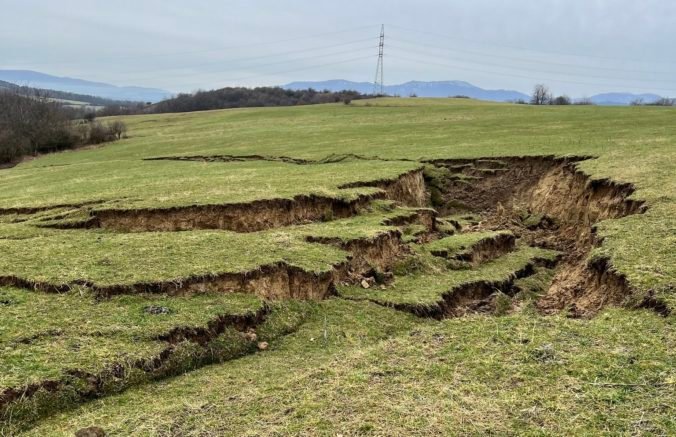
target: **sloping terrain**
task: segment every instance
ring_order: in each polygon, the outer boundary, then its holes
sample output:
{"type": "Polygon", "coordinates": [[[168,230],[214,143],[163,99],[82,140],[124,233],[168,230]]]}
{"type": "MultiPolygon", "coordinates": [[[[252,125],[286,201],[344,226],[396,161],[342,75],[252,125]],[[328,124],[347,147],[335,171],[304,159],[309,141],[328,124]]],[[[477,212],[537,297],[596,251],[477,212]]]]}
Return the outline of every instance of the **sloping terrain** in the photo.
{"type": "Polygon", "coordinates": [[[110,435],[316,434],[553,433],[672,433],[674,399],[675,213],[673,110],[666,108],[539,108],[448,100],[385,99],[357,104],[128,117],[130,138],[102,148],[49,155],[0,172],[0,369],[0,428],[4,434],[69,435],[80,429],[98,426],[110,435]]]}

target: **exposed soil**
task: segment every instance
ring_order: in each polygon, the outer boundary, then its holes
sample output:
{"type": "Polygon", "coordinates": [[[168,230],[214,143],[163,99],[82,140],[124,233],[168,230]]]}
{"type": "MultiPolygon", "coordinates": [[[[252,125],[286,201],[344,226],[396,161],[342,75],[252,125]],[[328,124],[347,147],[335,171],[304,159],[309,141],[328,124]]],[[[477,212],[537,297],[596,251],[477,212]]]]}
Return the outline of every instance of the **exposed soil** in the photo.
{"type": "MultiPolygon", "coordinates": [[[[466,262],[474,265],[478,265],[482,263],[499,257],[515,249],[516,245],[516,239],[514,235],[505,233],[490,237],[485,238],[479,241],[466,250],[452,256],[453,259],[466,262]]],[[[452,255],[442,249],[441,251],[431,251],[433,255],[447,258],[452,255]]]]}
{"type": "Polygon", "coordinates": [[[345,185],[339,188],[366,187],[378,187],[384,191],[371,195],[363,195],[352,201],[320,196],[297,196],[292,199],[273,199],[231,204],[194,206],[159,209],[139,209],[131,210],[109,209],[93,211],[91,217],[86,221],[53,226],[64,228],[102,228],[125,232],[152,231],[180,231],[200,229],[221,229],[239,232],[253,232],[290,225],[351,217],[372,200],[378,198],[390,199],[408,206],[422,206],[427,204],[427,195],[421,170],[416,170],[392,179],[345,185]]]}
{"type": "MultiPolygon", "coordinates": [[[[560,250],[564,255],[549,290],[538,302],[538,308],[546,314],[567,308],[573,316],[592,315],[605,305],[623,305],[631,297],[643,307],[652,308],[663,314],[669,311],[666,305],[652,297],[637,298],[629,283],[604,260],[588,263],[588,254],[598,243],[593,226],[599,221],[644,212],[643,202],[627,198],[635,191],[633,186],[606,180],[592,180],[576,168],[576,162],[585,158],[512,157],[488,160],[439,160],[431,164],[449,169],[452,174],[440,182],[436,180],[433,187],[440,190],[441,202],[437,199],[437,209],[441,215],[470,212],[481,217],[480,222],[462,231],[509,230],[525,244],[560,250]]],[[[102,297],[123,293],[160,293],[177,294],[211,291],[241,291],[253,293],[265,299],[322,299],[333,293],[335,282],[358,281],[366,275],[389,271],[396,260],[409,252],[398,231],[372,238],[345,243],[337,240],[309,239],[314,242],[337,245],[351,253],[349,261],[322,273],[309,272],[283,263],[261,267],[251,272],[229,273],[208,277],[191,277],[173,281],[101,287],[85,282],[70,284],[43,284],[12,277],[0,277],[0,283],[58,292],[68,291],[74,284],[91,287],[102,297]]],[[[316,197],[301,197],[291,200],[274,200],[235,205],[135,211],[99,211],[86,225],[129,231],[148,230],[170,231],[207,228],[226,229],[247,232],[321,219],[347,217],[355,214],[373,198],[367,196],[352,202],[316,197]]],[[[418,169],[391,180],[352,184],[343,187],[374,186],[384,190],[379,196],[394,200],[402,204],[419,207],[428,205],[430,201],[422,171],[418,169]]],[[[460,261],[475,265],[498,257],[514,248],[515,238],[508,234],[497,238],[485,239],[455,258],[460,261]]],[[[436,211],[420,208],[415,214],[390,220],[389,225],[424,224],[427,230],[424,238],[434,234],[436,211]]],[[[504,289],[492,283],[490,289],[504,289]]],[[[485,286],[473,284],[475,291],[485,286]]],[[[454,305],[447,300],[446,307],[454,305]]]]}
{"type": "MultiPolygon", "coordinates": [[[[482,217],[478,223],[469,225],[461,231],[506,230],[513,232],[481,240],[460,254],[434,253],[473,265],[492,260],[514,249],[517,238],[526,244],[560,250],[563,254],[550,287],[537,302],[538,309],[546,314],[567,309],[572,316],[591,316],[607,305],[624,305],[633,297],[634,306],[651,309],[666,316],[671,309],[649,293],[639,298],[624,276],[614,270],[607,259],[588,260],[589,253],[599,243],[593,227],[599,221],[645,212],[643,202],[628,198],[634,191],[634,186],[606,180],[592,180],[577,169],[575,163],[584,158],[522,157],[487,160],[441,160],[432,164],[451,170],[451,176],[434,184],[441,197],[436,203],[440,215],[471,212],[482,217]]],[[[71,284],[37,283],[14,277],[0,277],[0,285],[12,285],[63,293],[76,285],[89,286],[102,298],[121,293],[156,293],[179,294],[213,291],[253,293],[265,299],[323,299],[333,293],[335,283],[370,280],[379,275],[386,278],[396,261],[410,252],[399,231],[391,231],[366,239],[346,241],[309,237],[310,242],[336,245],[351,253],[348,260],[323,273],[309,272],[285,263],[263,266],[253,271],[171,281],[102,287],[82,281],[71,284]]],[[[99,211],[81,226],[106,228],[122,231],[174,231],[194,229],[227,229],[239,232],[249,232],[300,223],[352,216],[374,198],[387,198],[409,206],[422,207],[431,203],[422,172],[418,170],[391,180],[347,185],[343,187],[374,186],[383,189],[380,195],[363,197],[351,202],[319,197],[300,196],[294,199],[261,201],[244,204],[135,211],[99,211]]],[[[152,377],[168,376],[194,365],[190,360],[173,359],[180,345],[188,343],[207,351],[211,342],[230,328],[236,329],[251,346],[247,351],[264,350],[268,345],[256,344],[256,327],[267,319],[269,307],[256,313],[243,316],[221,316],[209,322],[206,327],[177,327],[157,338],[168,345],[158,356],[138,361],[131,366],[113,365],[96,375],[72,369],[64,380],[46,381],[21,388],[7,389],[0,393],[0,416],[6,415],[14,403],[31,398],[38,392],[57,395],[66,390],[76,390],[78,401],[107,394],[107,384],[121,380],[132,371],[139,371],[152,377]]],[[[460,316],[470,312],[494,312],[498,295],[513,296],[518,290],[513,281],[533,275],[537,266],[554,267],[553,261],[535,260],[502,281],[477,280],[460,285],[446,292],[439,301],[429,306],[394,304],[394,308],[437,319],[460,316]]],[[[434,235],[436,211],[421,208],[415,214],[390,220],[389,225],[423,224],[427,235],[434,235]]]]}
{"type": "Polygon", "coordinates": [[[331,270],[324,272],[308,272],[303,269],[283,263],[265,265],[249,272],[225,273],[214,276],[186,277],[172,281],[141,283],[122,285],[102,286],[86,281],[76,281],[70,284],[55,284],[33,281],[11,276],[0,277],[0,285],[20,287],[54,293],[65,293],[77,286],[89,287],[100,298],[123,294],[160,293],[171,295],[179,295],[208,292],[248,292],[268,300],[287,299],[310,299],[319,300],[325,298],[333,289],[334,280],[345,268],[344,264],[337,265],[331,270]]]}
{"type": "Polygon", "coordinates": [[[631,184],[622,184],[607,180],[593,180],[577,169],[575,163],[585,158],[522,157],[491,160],[454,160],[434,161],[435,165],[448,168],[453,174],[442,187],[443,204],[440,208],[442,214],[455,214],[470,211],[481,215],[483,221],[468,230],[510,230],[528,244],[563,251],[564,257],[550,288],[537,304],[544,313],[555,312],[567,308],[576,316],[592,315],[605,305],[622,305],[635,293],[625,278],[613,270],[607,261],[588,264],[587,259],[592,248],[599,243],[595,237],[594,224],[602,220],[617,218],[646,211],[643,202],[627,198],[636,190],[631,184]]]}
{"type": "MultiPolygon", "coordinates": [[[[180,295],[209,292],[244,292],[254,294],[266,300],[297,299],[306,300],[321,300],[334,293],[334,283],[358,279],[374,271],[383,272],[390,270],[394,262],[409,251],[402,239],[400,231],[391,231],[382,233],[372,238],[358,239],[347,241],[308,237],[309,242],[335,245],[350,253],[347,262],[335,265],[329,270],[322,272],[310,272],[283,262],[263,266],[251,271],[232,273],[224,273],[212,276],[199,276],[180,278],[168,281],[102,286],[86,281],[78,281],[68,284],[55,284],[44,282],[39,282],[13,276],[0,276],[0,285],[13,286],[53,293],[65,293],[78,286],[87,287],[100,298],[123,294],[160,293],[171,295],[180,295]]],[[[406,218],[407,222],[424,224],[430,232],[434,230],[434,213],[427,209],[419,209],[406,218]]]]}
{"type": "MultiPolygon", "coordinates": [[[[516,291],[513,281],[532,275],[535,271],[535,266],[542,265],[552,267],[554,263],[544,260],[535,260],[518,271],[514,272],[511,276],[501,281],[486,281],[482,280],[466,283],[454,288],[443,294],[441,299],[433,305],[426,306],[409,304],[384,304],[399,310],[410,312],[419,316],[439,319],[462,316],[468,313],[485,312],[492,312],[494,308],[493,297],[498,293],[503,293],[512,297],[516,291]]],[[[374,299],[373,303],[383,304],[374,299]]]]}
{"type": "MultiPolygon", "coordinates": [[[[149,378],[166,377],[189,369],[184,366],[195,366],[201,361],[205,364],[211,361],[219,361],[219,357],[211,355],[208,351],[210,343],[229,328],[236,329],[245,341],[251,343],[251,347],[245,352],[252,353],[256,351],[255,343],[256,341],[255,328],[265,321],[270,311],[269,307],[265,306],[256,312],[242,315],[221,315],[208,322],[207,327],[177,327],[162,335],[158,336],[158,340],[167,342],[167,347],[156,356],[130,363],[111,364],[96,374],[76,369],[67,370],[62,380],[48,380],[22,387],[6,389],[0,393],[0,421],[16,412],[11,410],[15,402],[27,402],[39,392],[43,393],[40,400],[44,402],[59,402],[59,393],[67,392],[70,403],[105,396],[110,390],[117,391],[139,382],[131,373],[138,371],[147,374],[149,378]],[[176,362],[171,358],[179,352],[179,345],[184,342],[189,342],[200,346],[202,352],[196,352],[195,361],[183,359],[176,362]],[[126,380],[122,387],[118,385],[126,380]]],[[[235,359],[243,353],[225,359],[235,359]]],[[[27,417],[28,422],[36,417],[27,417]]]]}

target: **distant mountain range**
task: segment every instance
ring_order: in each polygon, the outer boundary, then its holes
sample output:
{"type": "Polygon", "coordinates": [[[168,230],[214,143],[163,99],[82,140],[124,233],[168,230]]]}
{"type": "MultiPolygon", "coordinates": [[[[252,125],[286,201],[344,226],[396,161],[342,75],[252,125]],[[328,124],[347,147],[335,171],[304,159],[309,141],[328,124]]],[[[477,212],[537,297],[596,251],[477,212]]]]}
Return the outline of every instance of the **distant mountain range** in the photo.
{"type": "MultiPolygon", "coordinates": [[[[0,70],[0,88],[8,88],[7,83],[35,88],[60,91],[123,101],[150,102],[154,103],[172,97],[173,93],[163,89],[128,86],[120,86],[66,77],[60,77],[29,70],[0,70]]],[[[484,89],[464,81],[410,81],[396,85],[387,85],[384,90],[386,94],[407,97],[414,95],[421,97],[443,97],[464,96],[481,100],[504,102],[520,100],[528,101],[530,96],[519,91],[500,89],[494,90],[484,89]]],[[[373,83],[342,80],[294,82],[281,86],[286,89],[299,90],[311,88],[336,92],[347,90],[369,93],[373,92],[373,83]]],[[[661,97],[654,94],[635,94],[622,92],[596,94],[588,99],[599,105],[627,105],[636,100],[641,100],[645,103],[653,103],[661,97]]]]}
{"type": "MultiPolygon", "coordinates": [[[[481,100],[504,102],[520,100],[528,101],[530,96],[518,91],[501,89],[497,90],[487,90],[463,81],[435,81],[431,82],[412,81],[401,84],[385,86],[385,93],[389,95],[398,95],[404,97],[415,95],[422,97],[442,97],[465,96],[481,100]]],[[[365,82],[355,82],[344,80],[327,80],[329,81],[305,82],[294,82],[281,86],[287,89],[297,90],[311,88],[319,90],[327,89],[331,91],[354,90],[363,93],[373,93],[373,83],[365,82]]],[[[644,103],[651,103],[656,101],[661,97],[654,94],[635,94],[618,92],[600,94],[590,97],[591,101],[599,105],[627,105],[637,99],[642,99],[644,103]]]]}
{"type": "Polygon", "coordinates": [[[0,80],[22,86],[60,91],[102,97],[115,100],[145,102],[156,102],[171,97],[173,93],[162,89],[127,86],[122,87],[109,84],[66,77],[59,77],[28,70],[0,70],[0,80]]]}
{"type": "Polygon", "coordinates": [[[139,102],[129,101],[123,101],[96,96],[79,94],[70,92],[36,88],[16,85],[16,84],[0,80],[0,91],[5,90],[10,90],[25,95],[35,95],[32,93],[37,93],[48,98],[53,101],[62,103],[66,106],[77,108],[99,108],[112,105],[121,106],[135,106],[139,102]]]}
{"type": "MultiPolygon", "coordinates": [[[[482,100],[503,101],[512,101],[521,99],[528,100],[529,96],[520,92],[511,90],[488,90],[477,87],[467,82],[461,81],[439,81],[431,82],[412,81],[401,84],[384,86],[385,93],[389,95],[398,95],[404,97],[415,95],[422,97],[449,97],[460,95],[482,100]]],[[[373,83],[363,82],[354,82],[343,80],[330,80],[319,82],[292,82],[282,87],[295,90],[311,88],[320,90],[327,89],[331,91],[336,91],[348,89],[358,91],[362,93],[373,93],[373,83]]]]}
{"type": "Polygon", "coordinates": [[[640,100],[644,103],[653,103],[661,98],[661,96],[654,94],[641,94],[621,93],[608,93],[598,94],[591,97],[592,102],[598,105],[628,105],[637,100],[640,100]]]}

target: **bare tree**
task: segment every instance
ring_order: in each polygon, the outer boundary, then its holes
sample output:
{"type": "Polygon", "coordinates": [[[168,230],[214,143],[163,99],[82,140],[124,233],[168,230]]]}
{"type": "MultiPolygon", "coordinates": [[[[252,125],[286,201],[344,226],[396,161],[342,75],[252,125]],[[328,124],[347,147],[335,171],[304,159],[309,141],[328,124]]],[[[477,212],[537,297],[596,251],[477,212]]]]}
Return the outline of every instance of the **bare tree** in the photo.
{"type": "Polygon", "coordinates": [[[549,104],[552,99],[552,96],[548,88],[543,84],[537,84],[534,88],[533,93],[531,97],[531,104],[536,105],[544,105],[549,104]]]}
{"type": "Polygon", "coordinates": [[[60,104],[53,101],[42,91],[27,89],[0,91],[0,163],[15,161],[26,155],[36,155],[42,153],[47,153],[70,148],[89,142],[96,144],[122,138],[126,132],[126,126],[121,122],[115,122],[105,126],[96,121],[73,121],[69,118],[71,114],[69,110],[60,104]]]}

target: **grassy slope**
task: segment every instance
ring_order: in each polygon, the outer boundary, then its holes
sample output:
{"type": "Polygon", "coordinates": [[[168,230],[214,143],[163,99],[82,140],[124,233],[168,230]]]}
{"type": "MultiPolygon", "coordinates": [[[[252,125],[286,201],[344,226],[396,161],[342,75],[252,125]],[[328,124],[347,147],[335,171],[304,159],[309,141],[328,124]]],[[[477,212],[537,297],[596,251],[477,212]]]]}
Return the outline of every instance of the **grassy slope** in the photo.
{"type": "MultiPolygon", "coordinates": [[[[667,434],[674,432],[673,317],[665,321],[645,312],[609,311],[592,321],[545,318],[525,313],[497,319],[481,317],[432,323],[363,302],[331,301],[318,305],[314,319],[297,334],[271,352],[208,368],[158,385],[151,385],[68,412],[46,422],[35,435],[49,435],[97,424],[120,435],[197,431],[243,433],[356,432],[388,434],[486,432],[651,432],[667,434]]],[[[261,155],[316,159],[347,153],[390,159],[407,159],[550,154],[594,155],[600,158],[580,164],[591,175],[634,183],[650,208],[647,214],[602,223],[599,230],[606,240],[598,253],[611,255],[614,265],[638,287],[655,289],[675,305],[676,261],[674,251],[676,220],[674,171],[676,136],[675,111],[667,108],[531,107],[448,100],[385,100],[355,104],[289,108],[251,109],[133,117],[127,120],[132,138],[98,149],[50,155],[0,172],[0,207],[49,205],[103,199],[115,206],[139,207],[229,202],[321,192],[338,197],[346,193],[336,188],[343,182],[391,177],[418,165],[412,162],[349,161],[336,165],[301,166],[276,162],[202,163],[156,161],[142,163],[141,158],[176,155],[261,155]]],[[[345,255],[333,247],[302,242],[305,235],[346,238],[380,231],[385,228],[365,217],[240,236],[225,232],[145,233],[131,235],[89,231],[38,230],[29,223],[7,223],[21,216],[4,216],[0,231],[2,275],[12,272],[65,281],[92,276],[102,283],[164,278],[257,265],[274,257],[319,270],[345,255]],[[222,257],[209,256],[217,248],[222,257]]]]}
{"type": "Polygon", "coordinates": [[[132,363],[139,359],[152,357],[168,346],[166,342],[158,340],[159,335],[169,333],[173,327],[207,327],[208,322],[223,314],[238,315],[257,312],[262,306],[262,302],[253,295],[228,294],[200,295],[188,297],[144,296],[119,296],[106,301],[97,302],[90,296],[82,296],[75,292],[57,295],[52,295],[9,288],[0,289],[0,300],[7,303],[0,306],[2,321],[0,328],[0,347],[3,351],[0,361],[0,390],[59,378],[65,370],[72,369],[94,373],[114,363],[132,363]],[[167,314],[149,314],[145,309],[152,306],[166,308],[167,314]]]}
{"type": "Polygon", "coordinates": [[[1,274],[54,285],[71,284],[79,280],[85,280],[97,286],[124,285],[155,282],[178,281],[185,278],[213,276],[224,273],[250,272],[261,266],[283,262],[310,272],[325,272],[347,259],[348,253],[332,245],[306,242],[308,236],[348,241],[361,238],[367,238],[396,229],[391,226],[385,226],[381,223],[388,218],[411,215],[414,211],[404,208],[386,209],[386,202],[376,202],[373,211],[366,211],[353,218],[286,227],[253,233],[238,233],[226,231],[157,232],[119,233],[102,230],[65,230],[43,229],[24,224],[0,224],[0,270],[1,274]]]}
{"type": "MultiPolygon", "coordinates": [[[[38,199],[54,192],[41,187],[50,172],[65,164],[67,177],[80,173],[106,179],[113,175],[124,178],[126,165],[132,173],[142,158],[162,156],[197,155],[243,155],[286,156],[308,159],[321,159],[331,155],[348,153],[390,159],[417,159],[506,156],[511,155],[582,155],[599,157],[580,164],[581,169],[595,177],[634,183],[638,189],[633,197],[646,200],[650,208],[645,215],[626,218],[600,227],[609,254],[616,268],[631,279],[632,284],[642,289],[653,288],[674,304],[676,300],[666,289],[676,281],[676,257],[671,249],[676,241],[676,179],[672,176],[676,167],[676,111],[670,108],[646,107],[537,107],[445,99],[383,99],[375,102],[357,102],[351,105],[327,105],[308,107],[247,109],[132,117],[127,119],[132,138],[99,149],[53,154],[1,173],[0,186],[15,187],[3,203],[11,206],[13,195],[26,199],[23,187],[12,182],[24,173],[43,178],[31,188],[39,191],[38,199]],[[113,167],[102,174],[91,169],[106,165],[113,167]],[[33,173],[37,167],[48,173],[33,173]]],[[[298,167],[276,163],[247,162],[227,165],[257,168],[252,180],[246,171],[230,174],[236,181],[226,194],[218,193],[217,200],[241,199],[240,194],[255,191],[254,196],[268,197],[268,191],[284,190],[287,173],[278,169],[298,167]],[[272,170],[258,174],[258,167],[272,170]]],[[[164,188],[155,186],[146,191],[151,203],[170,201],[175,195],[183,202],[202,202],[202,188],[211,182],[186,170],[189,183],[179,193],[161,197],[164,188]]],[[[292,193],[311,192],[317,189],[316,179],[308,179],[311,183],[289,183],[292,193]]],[[[193,166],[210,168],[207,164],[170,162],[168,168],[180,173],[193,166]]],[[[350,177],[369,179],[371,162],[350,172],[350,177]]],[[[143,205],[149,202],[147,198],[131,202],[143,205]]],[[[329,174],[326,178],[331,180],[341,175],[329,174]]],[[[164,185],[162,174],[154,176],[164,185]]],[[[87,192],[88,188],[77,188],[78,192],[87,192]]],[[[207,189],[205,199],[213,193],[207,189]]],[[[319,178],[325,177],[320,169],[319,178]]]]}
{"type": "Polygon", "coordinates": [[[285,338],[268,352],[199,370],[166,382],[135,389],[48,419],[29,435],[68,435],[81,427],[97,425],[113,435],[460,435],[475,434],[524,435],[670,434],[674,432],[674,397],[673,338],[664,334],[674,327],[667,321],[647,312],[610,311],[591,321],[521,314],[499,318],[475,317],[432,322],[367,303],[334,299],[320,303],[314,317],[296,333],[285,338]]]}
{"type": "Polygon", "coordinates": [[[352,200],[360,193],[368,194],[374,192],[373,188],[339,189],[344,184],[394,178],[419,166],[411,162],[356,161],[318,165],[300,165],[261,161],[204,163],[200,162],[114,160],[102,162],[77,163],[47,168],[23,168],[0,177],[4,189],[0,195],[0,208],[27,208],[102,202],[111,203],[97,208],[115,207],[119,209],[166,208],[181,206],[252,202],[261,199],[291,198],[298,195],[315,195],[352,200]]]}

